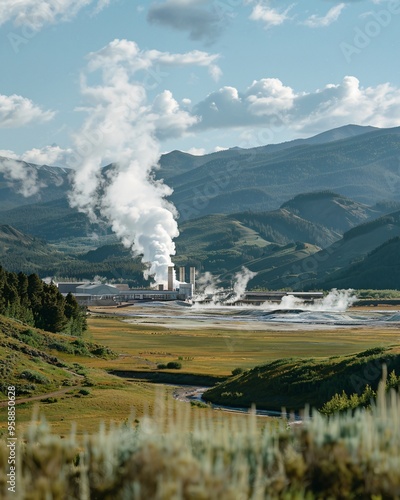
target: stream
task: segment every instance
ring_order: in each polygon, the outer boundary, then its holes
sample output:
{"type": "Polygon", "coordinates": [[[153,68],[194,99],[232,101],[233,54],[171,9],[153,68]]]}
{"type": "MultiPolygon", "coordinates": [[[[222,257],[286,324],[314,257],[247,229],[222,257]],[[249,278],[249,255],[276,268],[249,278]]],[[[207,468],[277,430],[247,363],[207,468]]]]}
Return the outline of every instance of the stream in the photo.
{"type": "MultiPolygon", "coordinates": [[[[190,386],[173,386],[177,388],[173,391],[173,396],[176,400],[189,403],[195,401],[206,403],[202,398],[202,396],[209,387],[190,386]]],[[[214,410],[218,410],[233,413],[249,414],[251,410],[247,408],[235,407],[217,404],[207,403],[214,410]]],[[[282,412],[269,410],[259,410],[255,409],[255,416],[274,417],[282,417],[282,412]]],[[[294,415],[294,420],[297,424],[301,422],[301,417],[298,415],[294,415]]],[[[293,420],[293,416],[293,415],[285,414],[286,418],[293,420]]]]}

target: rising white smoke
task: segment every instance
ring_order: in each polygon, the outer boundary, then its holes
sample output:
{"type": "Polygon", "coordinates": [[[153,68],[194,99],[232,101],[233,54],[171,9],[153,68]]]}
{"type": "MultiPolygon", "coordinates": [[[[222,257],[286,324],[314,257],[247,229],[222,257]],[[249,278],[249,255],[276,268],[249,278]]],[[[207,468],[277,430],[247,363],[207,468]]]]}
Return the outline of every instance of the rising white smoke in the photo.
{"type": "Polygon", "coordinates": [[[0,158],[0,173],[2,173],[9,184],[17,193],[21,194],[25,197],[29,197],[38,193],[45,185],[39,181],[37,168],[26,163],[12,159],[6,158],[0,158]]]}
{"type": "Polygon", "coordinates": [[[175,245],[173,241],[179,234],[176,219],[177,214],[175,208],[166,198],[171,195],[172,189],[161,181],[155,181],[153,174],[160,157],[159,138],[163,138],[180,135],[197,121],[196,117],[181,109],[169,91],[163,91],[149,104],[147,93],[149,72],[152,68],[195,65],[207,67],[212,74],[216,57],[197,50],[186,54],[172,54],[155,51],[141,51],[135,43],[125,40],[115,40],[99,51],[90,55],[87,71],[82,77],[82,92],[87,104],[83,109],[88,114],[81,131],[75,137],[75,163],[76,173],[70,200],[71,205],[86,213],[93,220],[106,220],[126,247],[130,247],[134,255],[142,255],[142,261],[147,265],[147,275],[154,275],[156,282],[167,282],[167,266],[172,265],[171,256],[175,254],[175,245]],[[88,85],[88,78],[95,78],[100,73],[100,85],[88,85]],[[105,176],[102,167],[114,161],[114,166],[105,176]]]}
{"type": "Polygon", "coordinates": [[[207,301],[207,303],[214,305],[232,305],[238,300],[244,297],[247,287],[249,281],[256,276],[257,273],[250,270],[243,266],[241,271],[237,272],[234,277],[233,282],[232,289],[230,290],[225,289],[221,286],[221,282],[219,278],[214,276],[209,272],[204,273],[196,282],[197,290],[194,299],[195,302],[200,302],[207,301]]]}
{"type": "Polygon", "coordinates": [[[220,280],[209,272],[205,272],[204,274],[200,275],[196,282],[196,292],[194,298],[195,303],[200,303],[206,301],[215,304],[219,303],[221,299],[220,294],[224,293],[224,289],[220,285],[220,280]]]}
{"type": "Polygon", "coordinates": [[[240,299],[244,297],[247,287],[249,281],[257,275],[257,273],[251,271],[247,268],[243,266],[241,271],[240,271],[235,274],[233,286],[233,296],[228,299],[226,303],[233,303],[240,299]]]}
{"type": "Polygon", "coordinates": [[[292,295],[284,296],[279,304],[270,302],[266,302],[261,306],[265,309],[273,310],[280,309],[286,310],[291,309],[300,309],[305,311],[326,312],[345,312],[357,299],[357,297],[352,289],[346,290],[341,290],[333,289],[322,299],[316,300],[312,303],[306,303],[301,299],[292,295]]]}

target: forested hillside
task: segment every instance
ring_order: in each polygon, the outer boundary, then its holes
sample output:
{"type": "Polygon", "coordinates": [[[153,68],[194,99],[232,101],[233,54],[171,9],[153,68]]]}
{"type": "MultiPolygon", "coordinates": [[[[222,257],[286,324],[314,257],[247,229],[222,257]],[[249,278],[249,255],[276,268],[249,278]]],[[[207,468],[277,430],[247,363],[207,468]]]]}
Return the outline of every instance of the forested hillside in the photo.
{"type": "Polygon", "coordinates": [[[0,314],[17,319],[28,325],[34,326],[50,332],[65,332],[74,335],[81,335],[86,328],[85,311],[81,309],[73,295],[69,294],[64,298],[55,285],[45,283],[35,274],[27,275],[21,272],[17,274],[6,271],[0,266],[0,314]]]}

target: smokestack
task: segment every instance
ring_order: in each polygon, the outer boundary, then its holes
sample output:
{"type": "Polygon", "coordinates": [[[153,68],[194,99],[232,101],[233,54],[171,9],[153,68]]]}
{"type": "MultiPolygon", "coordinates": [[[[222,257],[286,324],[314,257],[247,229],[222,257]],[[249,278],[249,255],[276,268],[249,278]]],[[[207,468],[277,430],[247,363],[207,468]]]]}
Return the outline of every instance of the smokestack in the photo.
{"type": "Polygon", "coordinates": [[[195,288],[195,282],[196,268],[194,267],[190,267],[190,284],[194,285],[193,286],[193,291],[195,288]]]}
{"type": "Polygon", "coordinates": [[[163,284],[159,284],[158,286],[158,290],[160,291],[164,291],[164,285],[163,284]]]}
{"type": "Polygon", "coordinates": [[[174,266],[168,266],[168,290],[172,291],[174,288],[174,266]]]}
{"type": "Polygon", "coordinates": [[[186,282],[185,281],[185,267],[180,267],[179,270],[179,281],[182,283],[186,282]]]}

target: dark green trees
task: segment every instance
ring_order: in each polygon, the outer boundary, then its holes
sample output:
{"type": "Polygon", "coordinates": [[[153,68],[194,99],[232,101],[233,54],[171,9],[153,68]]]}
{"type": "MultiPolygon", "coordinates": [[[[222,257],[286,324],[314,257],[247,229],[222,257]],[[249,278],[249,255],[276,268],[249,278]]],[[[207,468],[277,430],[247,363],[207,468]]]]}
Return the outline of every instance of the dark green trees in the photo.
{"type": "Polygon", "coordinates": [[[28,276],[23,273],[18,274],[5,271],[0,265],[0,314],[15,318],[29,325],[53,332],[64,332],[73,335],[81,335],[86,328],[86,320],[85,313],[76,301],[75,297],[69,294],[65,299],[54,284],[45,284],[35,273],[28,276]]]}

